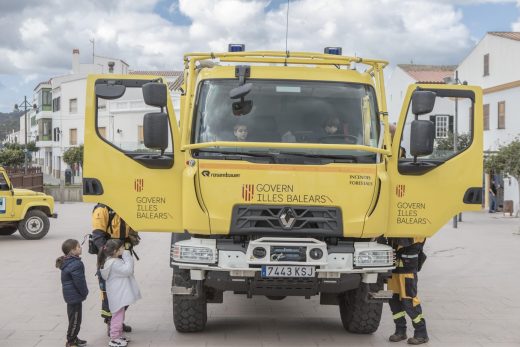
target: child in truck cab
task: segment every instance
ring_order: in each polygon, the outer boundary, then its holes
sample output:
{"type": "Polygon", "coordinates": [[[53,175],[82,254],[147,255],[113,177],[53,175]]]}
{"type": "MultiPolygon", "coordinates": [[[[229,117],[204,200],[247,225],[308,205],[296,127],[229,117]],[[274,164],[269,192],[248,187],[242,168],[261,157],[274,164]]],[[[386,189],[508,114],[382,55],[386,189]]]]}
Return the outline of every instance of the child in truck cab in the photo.
{"type": "Polygon", "coordinates": [[[57,258],[55,266],[61,270],[61,276],[62,290],[64,299],[67,304],[68,326],[66,338],[67,338],[66,347],[70,347],[85,346],[87,342],[77,337],[80,330],[82,318],[82,303],[86,298],[89,292],[87,286],[85,278],[85,269],[80,257],[82,250],[80,243],[76,240],[72,239],[68,239],[62,243],[62,251],[64,255],[57,258]]]}
{"type": "Polygon", "coordinates": [[[235,141],[242,142],[247,141],[248,132],[248,128],[247,125],[240,123],[239,123],[235,125],[233,129],[233,133],[235,138],[235,141]]]}
{"type": "Polygon", "coordinates": [[[130,251],[125,249],[124,243],[120,240],[114,239],[110,239],[103,247],[98,256],[98,269],[102,278],[106,284],[106,292],[108,300],[109,308],[112,314],[110,325],[110,338],[109,347],[122,347],[127,346],[128,341],[123,335],[123,326],[125,315],[126,307],[134,303],[141,298],[141,294],[134,276],[134,261],[130,251]]]}

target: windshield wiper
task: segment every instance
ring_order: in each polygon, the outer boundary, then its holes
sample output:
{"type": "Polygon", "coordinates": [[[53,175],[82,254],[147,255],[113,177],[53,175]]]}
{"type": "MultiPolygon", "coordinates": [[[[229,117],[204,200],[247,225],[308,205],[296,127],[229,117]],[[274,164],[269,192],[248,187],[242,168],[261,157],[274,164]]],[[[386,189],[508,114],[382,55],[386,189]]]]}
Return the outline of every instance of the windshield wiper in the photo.
{"type": "Polygon", "coordinates": [[[220,156],[231,159],[235,159],[243,157],[251,157],[270,158],[270,159],[274,158],[274,154],[269,153],[265,152],[247,152],[235,151],[231,152],[231,151],[209,150],[197,150],[196,153],[199,154],[215,154],[218,156],[220,156]]]}
{"type": "Polygon", "coordinates": [[[336,162],[344,162],[357,163],[359,159],[355,156],[351,155],[343,155],[321,154],[313,154],[298,152],[279,152],[279,154],[286,155],[290,156],[291,155],[310,158],[314,158],[331,159],[335,161],[336,162]]]}

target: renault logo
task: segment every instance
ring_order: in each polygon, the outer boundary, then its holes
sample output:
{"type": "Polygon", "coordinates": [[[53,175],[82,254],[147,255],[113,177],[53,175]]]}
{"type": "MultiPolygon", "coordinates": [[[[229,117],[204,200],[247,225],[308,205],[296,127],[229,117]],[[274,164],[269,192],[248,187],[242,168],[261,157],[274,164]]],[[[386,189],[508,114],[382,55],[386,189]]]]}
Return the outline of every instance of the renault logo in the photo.
{"type": "Polygon", "coordinates": [[[291,229],[293,226],[296,219],[296,215],[295,211],[291,208],[290,207],[286,207],[282,209],[279,219],[283,228],[286,229],[291,229]]]}

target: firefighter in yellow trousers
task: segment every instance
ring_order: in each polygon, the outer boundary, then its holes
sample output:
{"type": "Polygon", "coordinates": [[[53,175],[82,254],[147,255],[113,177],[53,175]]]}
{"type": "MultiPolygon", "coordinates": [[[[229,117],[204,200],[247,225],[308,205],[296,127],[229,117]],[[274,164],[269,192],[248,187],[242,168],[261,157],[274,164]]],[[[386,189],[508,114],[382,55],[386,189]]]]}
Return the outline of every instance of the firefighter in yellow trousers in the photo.
{"type": "Polygon", "coordinates": [[[427,332],[425,320],[423,316],[417,288],[418,280],[417,273],[420,269],[426,257],[422,251],[425,240],[424,238],[392,238],[387,241],[393,247],[396,254],[396,267],[387,283],[388,290],[393,290],[393,295],[389,302],[396,328],[395,333],[389,337],[389,341],[394,342],[398,342],[407,339],[406,314],[411,318],[414,329],[414,336],[408,339],[408,344],[417,345],[425,343],[429,340],[427,332]]]}
{"type": "MultiPolygon", "coordinates": [[[[136,246],[140,240],[138,233],[128,226],[123,219],[118,216],[110,207],[102,204],[97,204],[94,208],[92,215],[92,242],[89,246],[89,253],[97,255],[103,248],[106,243],[109,239],[120,239],[125,245],[125,249],[129,250],[137,257],[132,246],[136,246]]],[[[105,281],[100,275],[98,270],[97,274],[101,293],[101,316],[107,325],[107,331],[109,331],[110,321],[112,315],[109,308],[105,287],[105,281]]],[[[131,332],[133,328],[123,323],[123,330],[126,332],[131,332]]]]}

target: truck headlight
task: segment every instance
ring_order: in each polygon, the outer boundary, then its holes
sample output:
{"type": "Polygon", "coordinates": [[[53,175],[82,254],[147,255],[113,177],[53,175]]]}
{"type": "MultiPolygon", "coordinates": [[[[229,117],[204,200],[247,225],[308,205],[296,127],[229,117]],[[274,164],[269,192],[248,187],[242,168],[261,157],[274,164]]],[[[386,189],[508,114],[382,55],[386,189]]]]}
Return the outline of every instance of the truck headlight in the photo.
{"type": "Polygon", "coordinates": [[[360,267],[369,267],[388,266],[392,266],[394,261],[393,258],[393,250],[363,250],[356,253],[354,257],[354,262],[355,266],[360,267]]]}
{"type": "Polygon", "coordinates": [[[191,246],[181,245],[177,244],[173,246],[172,255],[174,260],[182,262],[212,263],[215,263],[216,259],[213,248],[191,246]]]}

